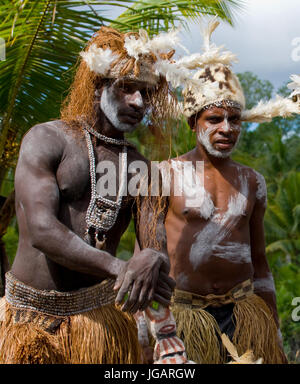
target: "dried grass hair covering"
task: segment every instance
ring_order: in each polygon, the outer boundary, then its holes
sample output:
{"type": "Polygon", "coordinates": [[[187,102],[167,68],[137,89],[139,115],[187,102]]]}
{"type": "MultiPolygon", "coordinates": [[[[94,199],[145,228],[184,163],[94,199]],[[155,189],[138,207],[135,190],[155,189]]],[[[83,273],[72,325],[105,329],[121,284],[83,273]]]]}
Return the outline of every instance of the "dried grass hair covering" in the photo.
{"type": "Polygon", "coordinates": [[[122,33],[110,27],[101,27],[99,31],[93,35],[83,52],[81,52],[76,73],[68,95],[63,104],[60,117],[71,127],[78,127],[82,118],[92,125],[96,120],[97,109],[94,105],[95,91],[111,79],[123,78],[148,82],[154,88],[150,91],[148,108],[149,114],[149,124],[153,127],[162,127],[168,118],[176,115],[176,100],[168,81],[174,86],[174,79],[168,79],[168,68],[173,65],[171,59],[175,51],[176,46],[179,45],[178,30],[172,30],[167,33],[162,33],[150,39],[146,31],[142,30],[137,33],[132,32],[122,33]]]}
{"type": "Polygon", "coordinates": [[[257,106],[249,110],[245,110],[245,99],[243,90],[237,77],[231,69],[232,63],[237,61],[236,55],[228,51],[223,50],[223,46],[217,46],[211,42],[211,35],[220,23],[214,18],[208,22],[206,29],[202,32],[204,41],[202,53],[197,53],[183,58],[177,61],[177,65],[191,71],[200,68],[196,73],[191,73],[190,75],[194,81],[193,85],[190,83],[184,86],[183,93],[184,99],[182,111],[186,118],[189,119],[197,114],[205,108],[211,105],[221,105],[221,103],[241,108],[242,114],[242,121],[253,122],[267,122],[278,116],[284,117],[288,117],[295,113],[299,113],[299,106],[289,98],[284,98],[278,95],[273,100],[267,101],[260,101],[257,106]]]}

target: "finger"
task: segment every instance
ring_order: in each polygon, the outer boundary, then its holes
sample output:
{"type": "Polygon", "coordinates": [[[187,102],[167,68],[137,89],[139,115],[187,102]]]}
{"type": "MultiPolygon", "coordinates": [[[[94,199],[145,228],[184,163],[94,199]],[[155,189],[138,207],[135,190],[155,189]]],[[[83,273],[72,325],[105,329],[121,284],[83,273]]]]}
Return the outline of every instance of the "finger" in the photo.
{"type": "Polygon", "coordinates": [[[132,288],[128,298],[122,307],[122,311],[127,311],[131,313],[135,313],[139,307],[138,302],[139,295],[141,287],[142,282],[134,282],[132,286],[132,288]]]}
{"type": "Polygon", "coordinates": [[[170,270],[170,263],[167,261],[163,259],[161,264],[160,266],[160,270],[166,273],[167,274],[169,274],[170,270]]]}
{"type": "Polygon", "coordinates": [[[175,289],[176,283],[174,279],[169,276],[169,275],[162,271],[160,271],[159,277],[159,281],[160,281],[166,284],[173,290],[175,289]]]}
{"type": "Polygon", "coordinates": [[[123,301],[125,295],[128,291],[132,283],[132,276],[129,274],[125,274],[125,277],[123,282],[118,292],[117,296],[115,300],[116,303],[119,304],[123,301]]]}
{"type": "Polygon", "coordinates": [[[173,290],[173,287],[171,287],[166,283],[160,279],[159,280],[157,286],[158,287],[162,288],[169,291],[169,292],[173,292],[174,288],[173,290]]]}
{"type": "Polygon", "coordinates": [[[170,301],[170,300],[172,296],[172,292],[169,290],[163,289],[165,288],[157,287],[156,291],[155,289],[155,294],[157,294],[165,298],[165,299],[170,301]]]}
{"type": "Polygon", "coordinates": [[[123,272],[122,272],[118,275],[114,285],[114,289],[113,287],[114,290],[119,290],[124,280],[125,275],[125,271],[123,272]]]}
{"type": "Polygon", "coordinates": [[[165,299],[165,298],[157,294],[154,294],[154,300],[158,302],[165,307],[168,307],[170,304],[170,300],[165,299]]]}
{"type": "Polygon", "coordinates": [[[148,297],[149,290],[149,286],[147,291],[146,287],[143,287],[143,289],[141,291],[139,299],[140,306],[140,310],[143,311],[146,309],[151,302],[151,298],[150,301],[148,297]]]}

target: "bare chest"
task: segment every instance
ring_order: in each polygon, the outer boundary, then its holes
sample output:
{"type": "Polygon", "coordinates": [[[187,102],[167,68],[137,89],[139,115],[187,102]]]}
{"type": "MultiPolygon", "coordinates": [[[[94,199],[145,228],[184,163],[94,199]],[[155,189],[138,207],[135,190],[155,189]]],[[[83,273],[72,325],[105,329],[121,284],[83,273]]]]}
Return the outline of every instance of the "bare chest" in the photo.
{"type": "Polygon", "coordinates": [[[186,179],[183,183],[184,187],[181,194],[177,196],[173,193],[171,197],[171,202],[170,207],[173,213],[178,219],[183,220],[186,224],[197,221],[205,223],[209,221],[226,223],[229,220],[235,219],[236,220],[249,218],[255,201],[255,198],[251,192],[248,180],[247,175],[239,174],[229,178],[213,173],[205,172],[200,178],[197,183],[192,183],[186,179]]]}
{"type": "Polygon", "coordinates": [[[62,200],[66,202],[85,202],[90,200],[92,193],[96,193],[112,201],[116,201],[119,195],[122,191],[122,206],[126,205],[132,202],[132,198],[127,192],[127,190],[120,191],[131,179],[133,175],[130,172],[130,165],[134,162],[135,158],[130,152],[124,153],[120,147],[112,148],[104,146],[98,146],[94,147],[93,158],[89,159],[88,151],[85,146],[73,146],[67,149],[65,154],[56,172],[56,177],[62,200]]]}

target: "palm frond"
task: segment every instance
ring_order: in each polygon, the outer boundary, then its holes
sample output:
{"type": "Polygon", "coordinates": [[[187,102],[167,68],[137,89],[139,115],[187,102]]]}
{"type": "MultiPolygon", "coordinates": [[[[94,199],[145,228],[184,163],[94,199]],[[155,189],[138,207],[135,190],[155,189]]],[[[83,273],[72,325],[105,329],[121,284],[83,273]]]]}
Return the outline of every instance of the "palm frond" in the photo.
{"type": "Polygon", "coordinates": [[[165,0],[161,1],[151,0],[141,0],[134,3],[111,24],[113,26],[125,31],[127,29],[137,30],[141,28],[145,29],[151,34],[167,29],[175,25],[176,22],[180,22],[188,29],[188,25],[186,19],[194,20],[206,15],[216,15],[233,26],[234,18],[234,11],[237,12],[243,7],[243,1],[231,0],[175,0],[171,1],[165,0]],[[119,24],[121,22],[123,26],[119,24]]]}

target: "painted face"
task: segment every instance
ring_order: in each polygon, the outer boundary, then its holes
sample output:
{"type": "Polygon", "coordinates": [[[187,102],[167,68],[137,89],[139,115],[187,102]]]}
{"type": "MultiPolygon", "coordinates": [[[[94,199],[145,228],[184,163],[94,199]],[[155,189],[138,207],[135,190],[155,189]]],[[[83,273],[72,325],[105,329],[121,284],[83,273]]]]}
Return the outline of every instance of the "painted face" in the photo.
{"type": "Polygon", "coordinates": [[[149,84],[143,82],[118,79],[108,86],[105,86],[101,95],[100,107],[107,118],[115,128],[123,132],[132,132],[143,119],[147,106],[149,94],[151,91],[149,84]]]}
{"type": "Polygon", "coordinates": [[[241,128],[241,113],[239,109],[227,107],[221,108],[217,107],[213,107],[203,111],[197,120],[197,124],[196,129],[198,142],[202,144],[202,145],[210,155],[221,158],[229,157],[236,146],[239,139],[241,128]]]}

